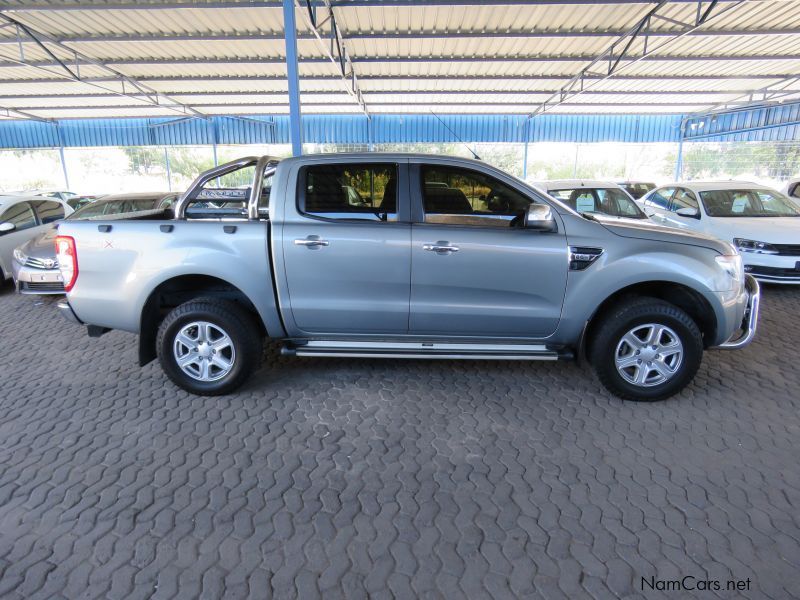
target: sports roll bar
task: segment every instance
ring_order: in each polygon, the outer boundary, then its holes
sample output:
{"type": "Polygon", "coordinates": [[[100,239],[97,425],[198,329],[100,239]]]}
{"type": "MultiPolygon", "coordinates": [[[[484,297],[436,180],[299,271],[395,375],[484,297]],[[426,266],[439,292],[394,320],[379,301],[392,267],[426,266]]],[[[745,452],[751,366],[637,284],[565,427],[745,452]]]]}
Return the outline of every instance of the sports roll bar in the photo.
{"type": "Polygon", "coordinates": [[[241,158],[215,167],[200,174],[180,197],[175,205],[175,219],[185,219],[186,208],[191,201],[196,199],[207,183],[211,180],[235,171],[255,165],[255,171],[247,206],[248,219],[258,219],[258,205],[262,191],[264,174],[269,165],[276,165],[280,159],[269,156],[251,156],[241,158]]]}

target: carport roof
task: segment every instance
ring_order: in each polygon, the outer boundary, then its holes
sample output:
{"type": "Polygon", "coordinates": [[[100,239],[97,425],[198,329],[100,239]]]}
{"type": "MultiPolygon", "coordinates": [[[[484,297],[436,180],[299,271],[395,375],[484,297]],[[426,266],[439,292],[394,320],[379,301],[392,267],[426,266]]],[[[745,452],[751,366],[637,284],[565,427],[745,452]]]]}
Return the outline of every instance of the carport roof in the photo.
{"type": "MultiPolygon", "coordinates": [[[[488,0],[316,0],[322,38],[328,40],[333,14],[351,63],[345,67],[346,81],[311,28],[306,1],[297,1],[298,43],[303,114],[359,114],[362,108],[347,88],[355,82],[369,114],[441,114],[636,113],[685,114],[758,101],[796,100],[800,95],[800,0],[634,2],[627,0],[584,1],[488,0]],[[651,13],[635,37],[630,33],[651,13]],[[574,78],[589,66],[583,78],[574,78]]],[[[282,4],[279,0],[193,2],[112,0],[105,2],[0,0],[0,113],[8,118],[168,117],[177,115],[280,115],[288,112],[282,4]]]]}

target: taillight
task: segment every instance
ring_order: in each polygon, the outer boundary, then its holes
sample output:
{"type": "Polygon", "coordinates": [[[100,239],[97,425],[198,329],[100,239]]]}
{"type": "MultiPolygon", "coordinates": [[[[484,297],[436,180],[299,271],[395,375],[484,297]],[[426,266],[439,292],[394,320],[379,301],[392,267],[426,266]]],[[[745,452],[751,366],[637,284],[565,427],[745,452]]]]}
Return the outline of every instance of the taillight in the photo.
{"type": "Polygon", "coordinates": [[[75,240],[69,236],[57,236],[55,241],[57,258],[59,266],[64,282],[64,289],[67,293],[73,288],[78,276],[78,264],[75,240]]]}

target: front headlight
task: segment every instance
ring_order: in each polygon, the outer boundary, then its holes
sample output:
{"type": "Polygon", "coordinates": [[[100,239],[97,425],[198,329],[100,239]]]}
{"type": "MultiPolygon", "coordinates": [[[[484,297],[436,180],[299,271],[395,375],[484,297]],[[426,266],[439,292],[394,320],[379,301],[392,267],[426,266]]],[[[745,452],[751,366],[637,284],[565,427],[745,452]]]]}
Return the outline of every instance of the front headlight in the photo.
{"type": "Polygon", "coordinates": [[[19,264],[24,265],[29,257],[17,247],[13,252],[13,257],[19,264]]]}
{"type": "Polygon", "coordinates": [[[734,243],[740,252],[744,252],[764,254],[777,254],[778,250],[769,243],[741,238],[734,238],[734,243]]]}
{"type": "Polygon", "coordinates": [[[715,257],[716,262],[726,271],[731,278],[738,282],[744,281],[744,274],[742,258],[739,254],[734,255],[719,255],[715,257]]]}

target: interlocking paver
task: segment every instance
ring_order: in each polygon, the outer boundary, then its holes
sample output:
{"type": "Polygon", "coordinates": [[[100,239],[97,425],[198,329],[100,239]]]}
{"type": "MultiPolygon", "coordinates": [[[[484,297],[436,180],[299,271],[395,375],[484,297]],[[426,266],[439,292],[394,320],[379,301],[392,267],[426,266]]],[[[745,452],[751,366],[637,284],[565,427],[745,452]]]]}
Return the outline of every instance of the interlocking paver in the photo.
{"type": "MultiPolygon", "coordinates": [[[[655,404],[624,403],[607,395],[585,367],[565,364],[286,359],[269,344],[266,365],[238,394],[216,398],[196,398],[170,385],[156,364],[137,367],[135,337],[118,331],[94,340],[56,314],[52,300],[16,296],[7,285],[0,290],[0,595],[11,598],[392,598],[553,598],[674,597],[665,592],[642,593],[641,577],[673,579],[683,576],[752,579],[748,598],[790,598],[800,589],[800,472],[796,437],[800,428],[800,371],[796,367],[800,326],[800,290],[766,287],[757,342],[739,353],[708,352],[695,382],[675,399],[655,404]]],[[[680,597],[732,597],[690,591],[680,597]]]]}

